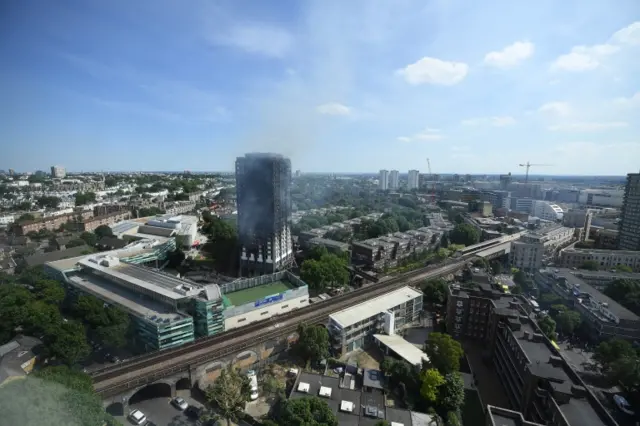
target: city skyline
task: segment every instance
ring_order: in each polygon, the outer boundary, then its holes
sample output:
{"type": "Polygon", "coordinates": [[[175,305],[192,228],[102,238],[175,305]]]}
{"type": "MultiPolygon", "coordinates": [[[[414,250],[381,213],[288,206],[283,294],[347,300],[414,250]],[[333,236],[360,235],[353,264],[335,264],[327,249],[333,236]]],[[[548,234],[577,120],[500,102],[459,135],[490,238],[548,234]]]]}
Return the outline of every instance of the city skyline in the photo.
{"type": "Polygon", "coordinates": [[[9,23],[0,50],[9,60],[0,71],[0,87],[6,95],[0,103],[3,169],[46,170],[45,162],[64,165],[68,170],[231,170],[235,157],[249,151],[272,151],[288,156],[296,168],[310,172],[374,172],[379,169],[426,170],[426,157],[431,158],[433,173],[518,174],[520,162],[554,164],[543,172],[550,175],[623,175],[638,168],[635,159],[640,157],[639,123],[633,120],[640,108],[640,13],[634,0],[622,0],[614,9],[605,1],[555,3],[548,0],[525,6],[495,0],[476,4],[454,0],[382,2],[284,1],[268,7],[251,1],[194,2],[188,9],[167,1],[139,1],[134,9],[124,2],[92,3],[69,0],[34,8],[17,1],[6,8],[9,23]]]}

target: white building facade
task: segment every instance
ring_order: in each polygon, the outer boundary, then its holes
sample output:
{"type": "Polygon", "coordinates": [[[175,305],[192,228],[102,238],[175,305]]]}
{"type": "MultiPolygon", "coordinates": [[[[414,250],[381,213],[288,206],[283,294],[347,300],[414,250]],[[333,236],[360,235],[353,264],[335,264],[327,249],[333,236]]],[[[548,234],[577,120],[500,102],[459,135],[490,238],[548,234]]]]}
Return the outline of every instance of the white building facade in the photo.
{"type": "Polygon", "coordinates": [[[397,190],[399,186],[399,171],[397,170],[391,170],[390,174],[389,175],[389,189],[393,190],[397,190]]]}
{"type": "Polygon", "coordinates": [[[384,191],[389,189],[389,171],[384,169],[379,171],[379,189],[384,191]]]}
{"type": "Polygon", "coordinates": [[[408,189],[418,189],[419,187],[419,171],[417,170],[409,170],[408,175],[408,189]]]}

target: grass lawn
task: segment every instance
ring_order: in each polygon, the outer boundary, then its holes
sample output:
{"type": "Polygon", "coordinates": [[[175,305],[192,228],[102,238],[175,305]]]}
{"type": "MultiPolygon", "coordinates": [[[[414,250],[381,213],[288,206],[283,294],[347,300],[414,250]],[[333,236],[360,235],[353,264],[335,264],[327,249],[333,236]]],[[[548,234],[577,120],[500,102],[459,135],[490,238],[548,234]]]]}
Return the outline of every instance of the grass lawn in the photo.
{"type": "Polygon", "coordinates": [[[290,289],[294,288],[291,284],[281,281],[277,281],[272,283],[234,292],[225,294],[226,297],[232,305],[237,306],[256,301],[268,296],[278,294],[290,289]]]}

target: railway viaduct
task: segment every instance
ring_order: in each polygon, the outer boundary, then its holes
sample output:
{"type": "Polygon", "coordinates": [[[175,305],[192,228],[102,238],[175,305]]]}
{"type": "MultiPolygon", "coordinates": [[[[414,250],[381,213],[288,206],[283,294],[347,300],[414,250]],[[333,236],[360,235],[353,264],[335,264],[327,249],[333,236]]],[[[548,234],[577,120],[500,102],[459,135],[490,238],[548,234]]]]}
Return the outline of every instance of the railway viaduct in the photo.
{"type": "MultiPolygon", "coordinates": [[[[220,375],[220,370],[230,364],[242,369],[257,368],[268,363],[287,350],[297,339],[296,329],[300,323],[313,324],[326,324],[329,314],[421,280],[446,276],[460,270],[480,252],[488,250],[487,243],[481,243],[457,259],[450,259],[443,264],[424,268],[378,282],[360,289],[280,316],[232,330],[179,347],[145,355],[91,373],[96,391],[102,398],[104,406],[111,412],[124,412],[125,406],[148,393],[158,396],[174,396],[177,390],[198,387],[203,389],[220,375]]],[[[497,239],[494,247],[507,245],[513,236],[507,240],[497,239]]],[[[490,255],[503,254],[500,249],[490,255]]]]}

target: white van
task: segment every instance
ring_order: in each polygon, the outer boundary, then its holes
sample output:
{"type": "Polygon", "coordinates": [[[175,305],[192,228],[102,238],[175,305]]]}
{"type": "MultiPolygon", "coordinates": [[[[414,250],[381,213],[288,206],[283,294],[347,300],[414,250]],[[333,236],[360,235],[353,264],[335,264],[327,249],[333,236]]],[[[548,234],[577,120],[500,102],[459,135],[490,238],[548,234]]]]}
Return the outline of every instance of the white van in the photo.
{"type": "Polygon", "coordinates": [[[258,384],[256,372],[253,370],[249,370],[247,373],[247,377],[249,378],[251,391],[250,398],[253,402],[255,400],[259,397],[258,388],[258,384]]]}

